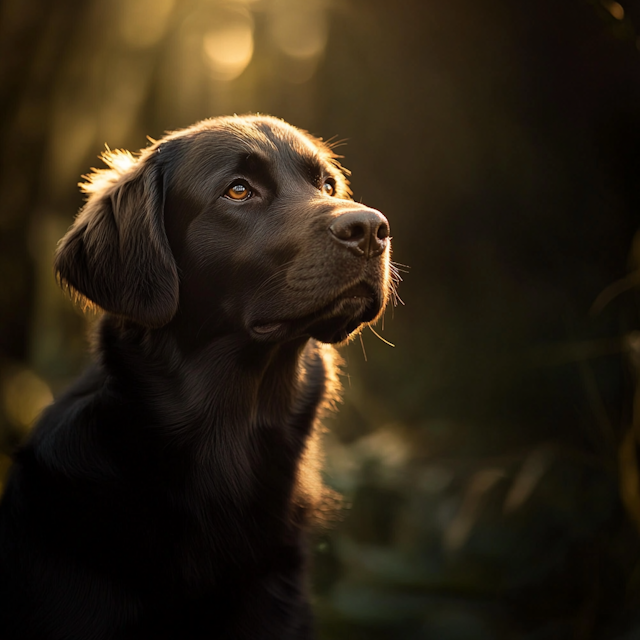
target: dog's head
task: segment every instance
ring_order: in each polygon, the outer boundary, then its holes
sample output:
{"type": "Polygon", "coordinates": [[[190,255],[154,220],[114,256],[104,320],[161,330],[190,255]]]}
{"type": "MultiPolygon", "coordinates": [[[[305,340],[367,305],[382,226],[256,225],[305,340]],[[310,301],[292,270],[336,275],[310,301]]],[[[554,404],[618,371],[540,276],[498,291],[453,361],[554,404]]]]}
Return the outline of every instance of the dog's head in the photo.
{"type": "Polygon", "coordinates": [[[388,300],[390,239],[387,219],[379,212],[352,201],[345,173],[330,148],[319,140],[273,117],[250,116],[211,119],[171,134],[146,149],[136,158],[125,152],[109,152],[103,156],[110,169],[94,172],[83,187],[90,197],[58,247],[54,266],[61,281],[102,309],[152,328],[174,323],[204,337],[241,330],[257,341],[278,342],[306,336],[333,343],[343,341],[362,324],[375,321],[388,300]]]}

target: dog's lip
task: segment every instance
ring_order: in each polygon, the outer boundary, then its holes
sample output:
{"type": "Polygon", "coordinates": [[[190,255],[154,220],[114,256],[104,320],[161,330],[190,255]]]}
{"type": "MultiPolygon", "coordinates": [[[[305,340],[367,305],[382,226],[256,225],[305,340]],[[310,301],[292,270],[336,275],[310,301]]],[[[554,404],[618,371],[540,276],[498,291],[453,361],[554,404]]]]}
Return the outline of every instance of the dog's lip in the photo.
{"type": "Polygon", "coordinates": [[[273,322],[275,323],[262,324],[254,325],[252,328],[255,333],[262,335],[266,335],[274,332],[281,328],[286,322],[273,322]]]}
{"type": "MultiPolygon", "coordinates": [[[[375,288],[366,281],[360,281],[355,284],[350,286],[335,297],[324,308],[336,306],[341,302],[351,300],[355,301],[361,299],[372,300],[376,298],[375,288]]],[[[295,323],[302,321],[306,324],[305,318],[293,318],[274,321],[258,322],[251,326],[251,330],[254,335],[261,337],[274,337],[285,328],[295,323]]],[[[322,316],[322,308],[318,315],[322,316]]],[[[313,319],[309,318],[310,322],[313,319]]]]}

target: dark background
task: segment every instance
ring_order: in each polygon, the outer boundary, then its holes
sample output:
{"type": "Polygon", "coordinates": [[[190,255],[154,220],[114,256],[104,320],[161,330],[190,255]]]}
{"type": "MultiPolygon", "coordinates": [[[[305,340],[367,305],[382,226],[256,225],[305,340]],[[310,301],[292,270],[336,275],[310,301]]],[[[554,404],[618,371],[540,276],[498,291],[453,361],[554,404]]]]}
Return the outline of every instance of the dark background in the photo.
{"type": "Polygon", "coordinates": [[[377,331],[397,346],[386,346],[369,331],[345,349],[345,402],[326,435],[327,480],[344,494],[348,506],[331,531],[320,534],[316,546],[315,601],[322,639],[640,639],[640,485],[636,451],[640,428],[640,393],[634,402],[636,369],[640,367],[640,322],[636,289],[640,282],[640,6],[637,1],[565,0],[235,0],[0,0],[0,480],[9,463],[9,454],[41,409],[85,364],[87,319],[57,290],[51,268],[53,249],[82,203],[76,184],[105,147],[139,149],[151,138],[212,115],[268,112],[322,137],[343,140],[344,164],[353,171],[353,196],[380,210],[391,220],[395,261],[409,266],[399,292],[406,305],[388,311],[377,331]]]}

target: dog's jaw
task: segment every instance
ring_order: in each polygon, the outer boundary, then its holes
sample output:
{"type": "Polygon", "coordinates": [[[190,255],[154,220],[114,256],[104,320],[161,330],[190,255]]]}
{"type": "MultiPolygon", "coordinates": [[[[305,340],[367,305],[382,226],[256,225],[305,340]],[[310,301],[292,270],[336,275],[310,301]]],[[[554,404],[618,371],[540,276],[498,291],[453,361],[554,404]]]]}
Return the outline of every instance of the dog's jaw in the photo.
{"type": "Polygon", "coordinates": [[[387,285],[386,281],[374,286],[366,281],[360,281],[341,292],[327,303],[300,317],[273,321],[260,321],[252,324],[250,330],[252,337],[258,341],[283,342],[302,337],[309,337],[325,343],[334,344],[345,342],[362,325],[375,321],[383,311],[386,303],[386,297],[383,293],[387,285]]]}

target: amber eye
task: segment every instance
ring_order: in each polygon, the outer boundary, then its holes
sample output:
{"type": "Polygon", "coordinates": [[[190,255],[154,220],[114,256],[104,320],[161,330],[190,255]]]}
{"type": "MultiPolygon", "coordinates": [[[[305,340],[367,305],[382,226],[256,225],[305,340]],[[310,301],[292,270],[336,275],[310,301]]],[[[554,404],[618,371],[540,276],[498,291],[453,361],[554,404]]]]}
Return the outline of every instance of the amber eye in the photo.
{"type": "Polygon", "coordinates": [[[250,188],[246,183],[242,182],[235,182],[230,186],[224,194],[224,197],[237,201],[243,201],[249,199],[253,194],[250,188]]]}
{"type": "Polygon", "coordinates": [[[322,192],[326,194],[326,195],[333,196],[335,193],[335,183],[331,180],[326,180],[328,181],[324,182],[321,188],[322,192]]]}

